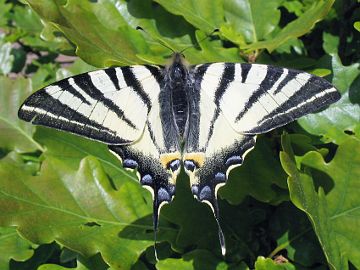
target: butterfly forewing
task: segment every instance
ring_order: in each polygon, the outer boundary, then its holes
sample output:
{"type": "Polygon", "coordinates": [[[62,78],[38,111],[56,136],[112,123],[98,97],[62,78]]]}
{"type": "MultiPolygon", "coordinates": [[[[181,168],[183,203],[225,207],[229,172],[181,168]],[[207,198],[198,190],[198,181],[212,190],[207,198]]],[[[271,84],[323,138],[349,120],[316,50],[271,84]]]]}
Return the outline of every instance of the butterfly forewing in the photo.
{"type": "Polygon", "coordinates": [[[38,91],[25,100],[19,111],[19,118],[37,124],[64,130],[109,144],[124,144],[133,142],[141,136],[152,104],[159,94],[159,85],[153,73],[161,73],[156,67],[151,67],[151,70],[144,66],[135,66],[124,68],[112,68],[86,73],[62,80],[38,91]],[[144,81],[140,86],[144,85],[147,89],[140,88],[137,82],[144,81]]]}
{"type": "MultiPolygon", "coordinates": [[[[218,66],[224,66],[221,78],[227,81],[226,87],[221,88],[221,94],[217,95],[206,89],[203,89],[218,107],[237,132],[245,134],[259,134],[267,132],[273,129],[284,125],[308,113],[313,112],[338,100],[340,96],[337,90],[326,80],[304,72],[289,69],[257,64],[226,64],[217,63],[218,66]]],[[[204,75],[206,80],[211,77],[220,77],[209,70],[204,75]]]]}

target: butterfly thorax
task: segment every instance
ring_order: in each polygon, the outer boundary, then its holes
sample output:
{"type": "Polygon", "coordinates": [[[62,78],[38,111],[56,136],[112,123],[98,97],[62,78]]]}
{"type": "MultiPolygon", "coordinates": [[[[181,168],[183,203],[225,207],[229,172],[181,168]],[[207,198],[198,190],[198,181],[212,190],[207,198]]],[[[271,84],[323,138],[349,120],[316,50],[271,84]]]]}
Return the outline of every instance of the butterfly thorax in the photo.
{"type": "Polygon", "coordinates": [[[172,114],[172,118],[178,132],[178,136],[183,139],[184,135],[188,116],[188,88],[191,84],[191,80],[189,75],[189,71],[187,67],[181,54],[175,53],[173,57],[172,63],[166,68],[164,79],[164,87],[163,91],[167,91],[167,93],[163,96],[169,99],[168,101],[172,110],[168,111],[172,114]]]}

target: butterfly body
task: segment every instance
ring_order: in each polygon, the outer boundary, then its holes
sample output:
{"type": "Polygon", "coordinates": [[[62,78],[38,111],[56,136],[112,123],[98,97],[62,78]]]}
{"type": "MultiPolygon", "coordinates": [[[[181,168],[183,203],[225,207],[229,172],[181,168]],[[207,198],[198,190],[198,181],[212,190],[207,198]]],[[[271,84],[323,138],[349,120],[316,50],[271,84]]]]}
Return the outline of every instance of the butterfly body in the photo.
{"type": "Polygon", "coordinates": [[[338,91],[326,80],[304,72],[265,65],[232,63],[214,63],[188,66],[180,53],[174,53],[171,64],[165,67],[152,65],[109,68],[82,74],[66,79],[46,87],[31,95],[20,108],[18,117],[35,124],[47,126],[70,132],[105,143],[120,160],[125,168],[136,171],[141,185],[151,191],[154,201],[154,224],[157,229],[159,212],[162,206],[174,198],[177,177],[182,167],[189,176],[191,188],[194,197],[210,206],[219,225],[219,235],[223,253],[225,252],[225,244],[218,217],[217,194],[218,188],[225,184],[232,169],[242,164],[246,155],[255,145],[256,135],[267,132],[277,127],[282,126],[308,113],[315,111],[336,101],[341,97],[338,91]]]}

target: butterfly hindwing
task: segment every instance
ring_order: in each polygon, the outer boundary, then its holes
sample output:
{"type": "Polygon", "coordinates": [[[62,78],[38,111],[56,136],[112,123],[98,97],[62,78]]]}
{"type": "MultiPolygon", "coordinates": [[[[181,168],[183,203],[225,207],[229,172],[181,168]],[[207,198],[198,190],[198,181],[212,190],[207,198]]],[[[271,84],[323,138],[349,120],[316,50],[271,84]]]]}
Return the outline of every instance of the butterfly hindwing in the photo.
{"type": "Polygon", "coordinates": [[[133,142],[141,136],[150,110],[160,91],[159,84],[156,78],[160,76],[160,69],[155,66],[133,66],[131,67],[120,67],[104,69],[82,74],[59,81],[36,92],[25,100],[18,113],[19,117],[34,124],[47,126],[70,132],[109,144],[125,144],[133,142]]]}
{"type": "Polygon", "coordinates": [[[143,134],[137,141],[130,145],[113,145],[109,146],[110,150],[119,157],[124,167],[136,171],[141,185],[145,188],[151,191],[153,198],[154,221],[155,231],[157,228],[160,209],[165,203],[169,203],[173,198],[175,193],[176,178],[180,171],[180,165],[181,155],[176,142],[165,141],[166,133],[165,126],[159,118],[161,111],[159,104],[154,104],[150,112],[143,134]]]}

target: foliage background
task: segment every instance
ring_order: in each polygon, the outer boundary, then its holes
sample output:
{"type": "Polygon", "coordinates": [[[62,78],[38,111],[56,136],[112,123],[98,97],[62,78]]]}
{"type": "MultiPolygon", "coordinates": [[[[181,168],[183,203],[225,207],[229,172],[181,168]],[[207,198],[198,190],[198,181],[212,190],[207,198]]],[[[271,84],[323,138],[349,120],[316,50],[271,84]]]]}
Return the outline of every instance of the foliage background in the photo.
{"type": "Polygon", "coordinates": [[[32,269],[47,270],[70,269],[160,269],[360,269],[360,106],[360,2],[355,0],[183,0],[179,1],[157,0],[97,0],[36,0],[18,1],[0,0],[0,262],[0,269],[32,269]],[[182,174],[178,182],[177,195],[173,203],[163,208],[161,215],[158,249],[159,261],[154,259],[150,194],[141,188],[134,175],[124,171],[104,145],[58,131],[32,126],[17,119],[17,111],[21,103],[31,92],[64,77],[102,67],[144,63],[164,64],[170,53],[156,39],[178,51],[187,47],[186,58],[192,64],[217,61],[245,62],[249,61],[301,69],[327,78],[340,90],[343,99],[324,110],[302,118],[297,122],[259,137],[256,148],[246,159],[244,165],[232,172],[227,185],[220,190],[221,221],[226,238],[228,252],[224,259],[220,254],[216,225],[208,207],[195,201],[190,193],[188,179],[182,174]],[[200,42],[196,42],[218,27],[220,33],[200,42]],[[134,29],[139,25],[146,29],[147,35],[134,29]]]}

